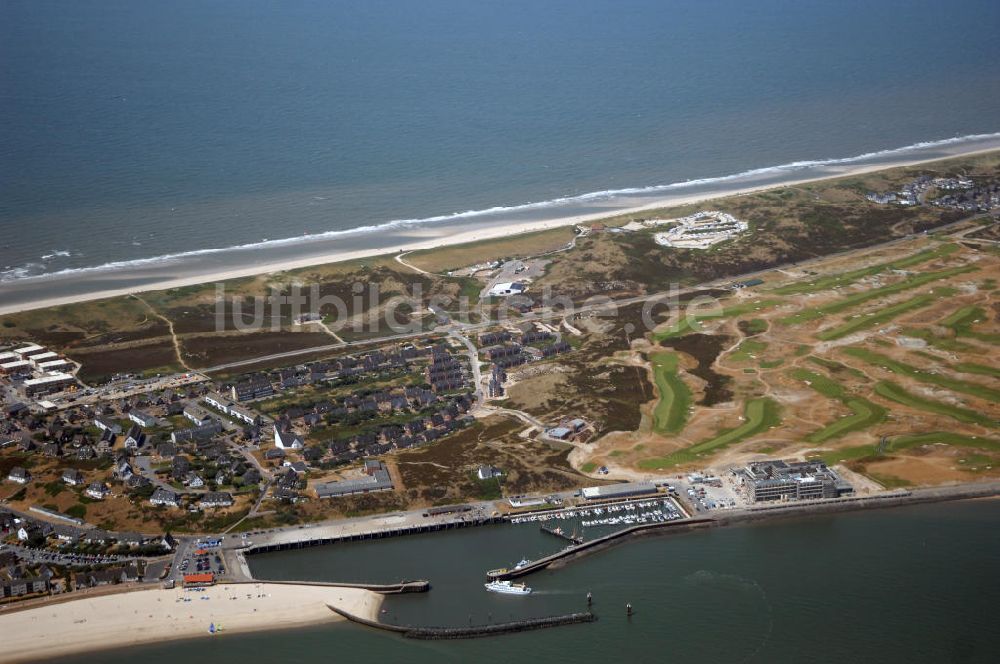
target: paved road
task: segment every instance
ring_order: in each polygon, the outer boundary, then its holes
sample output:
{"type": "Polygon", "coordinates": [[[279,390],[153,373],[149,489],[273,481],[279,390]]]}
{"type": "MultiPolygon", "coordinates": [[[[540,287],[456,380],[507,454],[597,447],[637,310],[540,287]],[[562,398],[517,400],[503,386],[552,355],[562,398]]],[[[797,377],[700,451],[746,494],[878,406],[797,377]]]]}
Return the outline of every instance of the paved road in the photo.
{"type": "Polygon", "coordinates": [[[478,354],[478,350],[468,337],[462,334],[456,330],[451,332],[449,336],[457,339],[463,343],[467,350],[467,356],[469,360],[475,389],[475,400],[477,404],[482,403],[484,399],[484,394],[482,386],[482,374],[478,354]]]}
{"type": "Polygon", "coordinates": [[[20,559],[30,564],[49,564],[76,567],[82,567],[91,565],[123,563],[140,560],[140,556],[102,555],[90,555],[62,553],[47,549],[36,549],[16,544],[7,544],[6,548],[16,553],[20,559]]]}

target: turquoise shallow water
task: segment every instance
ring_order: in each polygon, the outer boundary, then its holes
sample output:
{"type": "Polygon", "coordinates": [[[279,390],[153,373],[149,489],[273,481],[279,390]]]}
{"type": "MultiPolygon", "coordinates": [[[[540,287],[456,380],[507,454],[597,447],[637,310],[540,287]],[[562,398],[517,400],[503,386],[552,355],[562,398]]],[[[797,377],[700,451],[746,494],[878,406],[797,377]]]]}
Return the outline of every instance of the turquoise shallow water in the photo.
{"type": "Polygon", "coordinates": [[[431,593],[388,599],[383,620],[408,624],[461,625],[583,609],[587,590],[593,592],[598,623],[492,638],[453,642],[416,642],[343,623],[282,632],[212,637],[73,658],[66,662],[143,662],[210,661],[221,663],[335,659],[351,661],[460,662],[476,660],[608,662],[613,661],[785,662],[994,662],[1000,629],[994,615],[1000,596],[1000,579],[994,566],[1000,555],[1000,501],[981,501],[909,507],[711,530],[635,542],[599,553],[560,569],[527,577],[535,593],[526,598],[489,595],[481,587],[484,570],[551,550],[560,544],[529,525],[501,526],[264,555],[250,559],[255,574],[263,578],[394,581],[406,576],[431,579],[431,593]],[[636,608],[631,621],[624,615],[626,601],[636,608]]]}
{"type": "Polygon", "coordinates": [[[295,3],[259,0],[109,0],[98,3],[12,0],[0,4],[0,271],[3,279],[234,245],[557,199],[593,192],[668,184],[805,160],[845,157],[927,141],[1000,130],[999,4],[990,0],[844,0],[834,3],[775,0],[665,0],[512,2],[303,0],[295,3]]]}

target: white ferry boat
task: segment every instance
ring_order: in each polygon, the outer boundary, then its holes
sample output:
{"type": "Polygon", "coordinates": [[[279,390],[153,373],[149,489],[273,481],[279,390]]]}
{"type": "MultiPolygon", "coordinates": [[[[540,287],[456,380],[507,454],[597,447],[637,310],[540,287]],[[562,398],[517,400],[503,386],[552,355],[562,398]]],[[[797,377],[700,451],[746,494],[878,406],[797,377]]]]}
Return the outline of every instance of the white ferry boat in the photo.
{"type": "Polygon", "coordinates": [[[505,594],[526,595],[531,593],[532,589],[524,584],[514,584],[508,580],[500,580],[484,584],[487,591],[505,594]]]}

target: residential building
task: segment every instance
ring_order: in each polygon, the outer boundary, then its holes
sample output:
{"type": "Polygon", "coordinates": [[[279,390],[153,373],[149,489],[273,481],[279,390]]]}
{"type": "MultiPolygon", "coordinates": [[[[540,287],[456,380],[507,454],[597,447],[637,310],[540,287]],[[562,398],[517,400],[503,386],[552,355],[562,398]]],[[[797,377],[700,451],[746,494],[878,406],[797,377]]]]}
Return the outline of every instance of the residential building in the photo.
{"type": "Polygon", "coordinates": [[[13,482],[24,485],[30,482],[32,478],[31,473],[26,469],[19,466],[14,466],[9,472],[7,479],[13,482]]]}
{"type": "Polygon", "coordinates": [[[97,500],[104,500],[110,493],[110,491],[106,485],[100,482],[94,482],[88,485],[85,491],[85,495],[90,498],[97,500]]]}
{"type": "Polygon", "coordinates": [[[76,469],[65,469],[62,475],[62,481],[69,486],[77,486],[83,483],[84,479],[82,473],[76,469]]]}
{"type": "Polygon", "coordinates": [[[200,508],[222,508],[232,506],[234,501],[232,495],[226,492],[214,492],[210,491],[203,496],[199,502],[200,508]]]}
{"type": "Polygon", "coordinates": [[[179,497],[177,493],[161,488],[157,488],[152,495],[149,501],[152,505],[158,506],[179,507],[179,497]]]}
{"type": "Polygon", "coordinates": [[[304,440],[298,435],[293,432],[289,429],[284,428],[278,424],[274,424],[274,436],[275,446],[280,449],[293,449],[297,450],[304,448],[304,440]]]}

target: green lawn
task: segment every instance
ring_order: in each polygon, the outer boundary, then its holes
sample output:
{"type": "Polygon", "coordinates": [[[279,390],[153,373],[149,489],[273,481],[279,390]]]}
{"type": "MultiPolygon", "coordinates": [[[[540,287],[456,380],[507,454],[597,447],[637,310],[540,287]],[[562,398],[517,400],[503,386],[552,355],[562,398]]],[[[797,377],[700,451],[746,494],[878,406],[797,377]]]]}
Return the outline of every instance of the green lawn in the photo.
{"type": "Polygon", "coordinates": [[[821,443],[876,424],[884,420],[887,414],[886,409],[866,399],[858,397],[849,397],[838,383],[820,374],[803,369],[797,369],[790,372],[792,377],[809,383],[810,387],[826,397],[842,401],[853,413],[842,418],[809,435],[806,440],[815,443],[821,443]]]}
{"type": "Polygon", "coordinates": [[[955,406],[938,401],[917,396],[905,390],[897,384],[887,381],[882,381],[876,385],[875,392],[882,397],[913,408],[940,415],[946,416],[961,422],[981,425],[992,428],[998,428],[996,420],[986,416],[979,412],[955,406]]]}
{"type": "Polygon", "coordinates": [[[735,362],[748,362],[754,359],[758,355],[766,350],[768,346],[767,343],[750,339],[745,339],[728,357],[729,360],[735,362]]]}
{"type": "Polygon", "coordinates": [[[922,382],[934,385],[960,393],[965,393],[992,402],[1000,402],[1000,390],[993,389],[977,383],[970,382],[923,370],[906,363],[895,360],[879,353],[860,348],[843,348],[843,352],[873,365],[879,366],[898,374],[908,376],[922,382]]]}
{"type": "Polygon", "coordinates": [[[655,383],[659,392],[660,398],[653,412],[653,427],[656,432],[662,434],[671,434],[680,432],[685,426],[688,415],[691,397],[690,391],[678,374],[679,356],[673,352],[662,352],[651,355],[655,383]]]}
{"type": "Polygon", "coordinates": [[[948,255],[957,250],[958,246],[954,244],[945,244],[933,249],[926,250],[902,259],[852,271],[823,277],[810,281],[786,285],[773,290],[775,294],[788,295],[811,293],[849,285],[863,278],[876,275],[889,269],[902,269],[948,255]]]}
{"type": "Polygon", "coordinates": [[[885,323],[901,315],[926,307],[942,297],[949,297],[955,294],[956,290],[949,288],[937,288],[929,294],[923,294],[896,304],[870,312],[862,314],[847,320],[837,327],[825,330],[816,335],[820,340],[827,341],[841,338],[857,331],[885,323]]]}
{"type": "Polygon", "coordinates": [[[744,423],[737,427],[720,432],[716,437],[700,442],[688,448],[660,457],[642,460],[638,464],[640,468],[651,470],[675,466],[684,463],[696,462],[705,454],[719,450],[733,444],[747,439],[780,424],[780,410],[778,404],[770,398],[762,397],[750,400],[746,403],[744,411],[744,423]]]}
{"type": "Polygon", "coordinates": [[[840,372],[845,372],[859,379],[866,379],[865,375],[862,371],[839,362],[816,356],[811,356],[807,358],[808,361],[823,367],[835,373],[840,372]]]}
{"type": "Polygon", "coordinates": [[[952,368],[959,372],[966,373],[989,376],[997,378],[1000,378],[1000,369],[985,365],[967,362],[962,362],[952,365],[952,368]]]}
{"type": "Polygon", "coordinates": [[[796,368],[788,373],[797,380],[808,382],[810,387],[821,394],[830,398],[841,400],[846,397],[844,390],[839,384],[827,377],[815,372],[800,368],[796,368]]]}
{"type": "Polygon", "coordinates": [[[939,271],[916,274],[896,283],[879,288],[862,291],[825,305],[813,308],[806,309],[790,316],[780,319],[783,324],[794,325],[820,318],[829,314],[839,313],[869,301],[925,285],[931,282],[978,270],[973,266],[959,266],[939,271]]]}
{"type": "Polygon", "coordinates": [[[904,328],[900,331],[900,335],[921,339],[933,347],[943,350],[957,352],[967,352],[975,350],[973,346],[956,340],[952,338],[939,336],[924,328],[904,328]]]}
{"type": "Polygon", "coordinates": [[[987,314],[981,307],[970,305],[960,309],[942,321],[942,325],[953,329],[957,337],[968,337],[996,345],[1000,343],[1000,334],[985,333],[974,331],[973,325],[990,319],[987,314]]]}
{"type": "Polygon", "coordinates": [[[806,440],[813,443],[822,443],[849,433],[867,428],[884,420],[887,414],[886,409],[863,398],[849,398],[844,403],[852,411],[851,415],[844,417],[809,435],[806,440]]]}
{"type": "MultiPolygon", "coordinates": [[[[885,453],[897,452],[914,447],[936,444],[943,444],[958,447],[988,450],[995,452],[1000,452],[1000,440],[988,438],[967,436],[950,432],[931,432],[927,433],[901,435],[888,438],[885,453]]],[[[878,456],[878,448],[874,445],[861,445],[833,450],[820,455],[823,461],[829,465],[846,461],[856,460],[861,458],[878,456]]]]}
{"type": "Polygon", "coordinates": [[[656,341],[680,337],[690,333],[702,331],[699,322],[714,318],[718,319],[736,317],[764,310],[780,303],[780,300],[763,300],[759,301],[750,301],[722,307],[720,311],[717,307],[714,311],[698,311],[688,312],[668,330],[653,333],[652,338],[656,341]]]}

